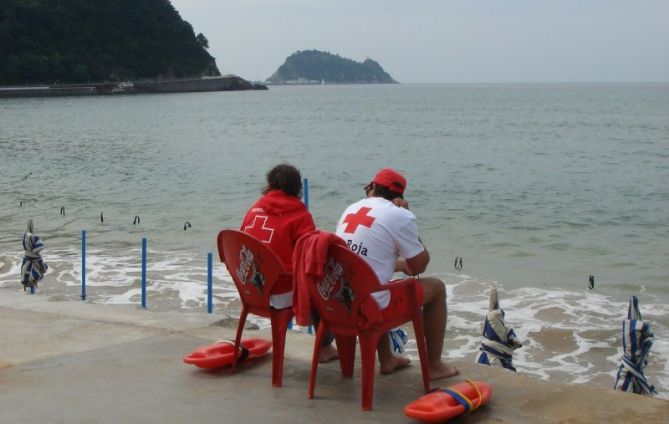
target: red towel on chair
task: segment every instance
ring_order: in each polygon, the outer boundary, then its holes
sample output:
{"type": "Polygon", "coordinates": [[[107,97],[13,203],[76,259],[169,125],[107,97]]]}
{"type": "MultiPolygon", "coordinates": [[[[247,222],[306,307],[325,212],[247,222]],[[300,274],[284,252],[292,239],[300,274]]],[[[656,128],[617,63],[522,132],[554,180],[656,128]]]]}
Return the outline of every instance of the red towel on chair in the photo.
{"type": "Polygon", "coordinates": [[[311,305],[309,297],[308,284],[315,284],[319,279],[323,277],[323,272],[327,257],[328,247],[334,244],[346,245],[343,239],[333,233],[317,230],[301,236],[297,241],[293,253],[293,309],[297,325],[304,326],[310,324],[311,314],[311,305]]]}

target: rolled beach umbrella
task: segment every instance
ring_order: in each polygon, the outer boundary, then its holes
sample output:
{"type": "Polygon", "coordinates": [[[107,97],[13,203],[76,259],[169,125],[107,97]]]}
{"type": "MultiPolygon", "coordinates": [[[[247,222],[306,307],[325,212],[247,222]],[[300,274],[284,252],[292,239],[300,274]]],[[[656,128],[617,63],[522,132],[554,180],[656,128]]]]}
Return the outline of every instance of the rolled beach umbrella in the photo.
{"type": "Polygon", "coordinates": [[[31,218],[27,225],[27,230],[23,237],[24,256],[21,268],[21,282],[24,287],[24,291],[29,287],[36,287],[38,282],[42,280],[48,268],[41,256],[41,252],[45,245],[38,235],[34,234],[33,222],[31,218]]]}
{"type": "Polygon", "coordinates": [[[486,317],[482,334],[483,338],[480,344],[478,353],[475,360],[476,363],[494,366],[500,366],[513,371],[516,371],[512,364],[512,359],[513,351],[523,345],[516,335],[513,329],[508,329],[504,321],[504,312],[499,306],[497,290],[491,287],[490,292],[489,311],[486,317]]]}
{"type": "Polygon", "coordinates": [[[408,340],[408,335],[404,329],[400,327],[397,327],[389,332],[392,344],[392,350],[400,354],[404,353],[405,349],[405,345],[407,344],[408,340]]]}
{"type": "Polygon", "coordinates": [[[644,395],[653,395],[657,394],[655,388],[647,382],[644,372],[648,362],[648,356],[653,343],[654,336],[649,324],[643,321],[639,308],[637,296],[632,296],[629,303],[627,319],[622,321],[622,331],[623,353],[620,360],[620,364],[618,369],[614,386],[614,390],[626,391],[644,395]]]}

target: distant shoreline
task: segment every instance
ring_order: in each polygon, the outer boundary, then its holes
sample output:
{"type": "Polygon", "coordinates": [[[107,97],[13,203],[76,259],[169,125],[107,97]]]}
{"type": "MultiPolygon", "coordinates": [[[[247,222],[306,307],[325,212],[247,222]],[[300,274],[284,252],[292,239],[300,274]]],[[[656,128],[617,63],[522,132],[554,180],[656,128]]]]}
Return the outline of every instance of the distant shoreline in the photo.
{"type": "Polygon", "coordinates": [[[24,87],[14,86],[0,87],[0,98],[49,97],[76,96],[161,93],[207,92],[218,91],[263,90],[268,90],[266,85],[249,82],[237,76],[225,76],[223,77],[182,79],[154,81],[84,83],[80,84],[61,84],[28,86],[24,87]]]}
{"type": "Polygon", "coordinates": [[[364,81],[337,82],[319,81],[294,81],[276,82],[272,82],[266,81],[261,84],[269,86],[271,85],[278,86],[293,86],[316,85],[395,85],[400,83],[396,82],[390,83],[386,82],[364,81]]]}

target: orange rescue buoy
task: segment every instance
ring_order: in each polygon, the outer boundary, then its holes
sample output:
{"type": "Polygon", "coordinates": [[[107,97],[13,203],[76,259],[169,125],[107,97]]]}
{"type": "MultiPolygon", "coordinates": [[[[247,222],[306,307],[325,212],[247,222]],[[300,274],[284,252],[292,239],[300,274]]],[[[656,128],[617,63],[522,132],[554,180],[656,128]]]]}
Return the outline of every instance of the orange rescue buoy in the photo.
{"type": "MultiPolygon", "coordinates": [[[[231,365],[234,359],[234,341],[221,341],[214,344],[200,347],[189,354],[183,357],[183,363],[192,364],[200,368],[211,369],[231,365]]],[[[238,363],[259,357],[264,356],[272,346],[272,341],[258,338],[250,338],[248,339],[242,339],[240,345],[240,352],[238,356],[238,363]]]]}
{"type": "Polygon", "coordinates": [[[466,380],[466,382],[460,383],[444,388],[435,390],[410,403],[405,407],[404,411],[407,416],[429,423],[440,423],[461,415],[470,413],[487,403],[490,399],[492,393],[490,385],[481,381],[476,381],[466,380]]]}

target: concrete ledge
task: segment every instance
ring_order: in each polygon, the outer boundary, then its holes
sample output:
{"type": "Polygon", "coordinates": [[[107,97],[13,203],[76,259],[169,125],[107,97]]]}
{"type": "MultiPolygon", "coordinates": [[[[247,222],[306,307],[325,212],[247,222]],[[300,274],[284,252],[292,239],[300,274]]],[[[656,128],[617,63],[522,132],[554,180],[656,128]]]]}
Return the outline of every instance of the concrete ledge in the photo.
{"type": "MultiPolygon", "coordinates": [[[[182,364],[181,357],[198,346],[234,336],[234,329],[209,325],[222,318],[222,314],[155,312],[131,306],[116,306],[67,301],[52,302],[40,295],[30,296],[14,290],[2,289],[0,293],[0,379],[3,389],[0,393],[0,422],[14,423],[57,422],[199,422],[268,422],[277,423],[318,422],[322,423],[415,422],[403,415],[403,406],[422,395],[420,373],[417,364],[390,376],[375,375],[374,411],[361,411],[359,362],[353,379],[341,378],[337,362],[319,366],[315,400],[306,399],[313,337],[292,331],[288,333],[283,388],[271,388],[271,355],[244,366],[235,375],[226,370],[209,372],[182,364]]],[[[464,377],[488,381],[493,387],[492,402],[459,422],[485,423],[600,423],[664,422],[669,414],[669,401],[604,390],[592,385],[562,385],[543,382],[501,369],[456,361],[463,376],[435,383],[444,386],[461,381],[464,377]]],[[[246,330],[246,336],[271,337],[267,330],[246,330]]]]}

